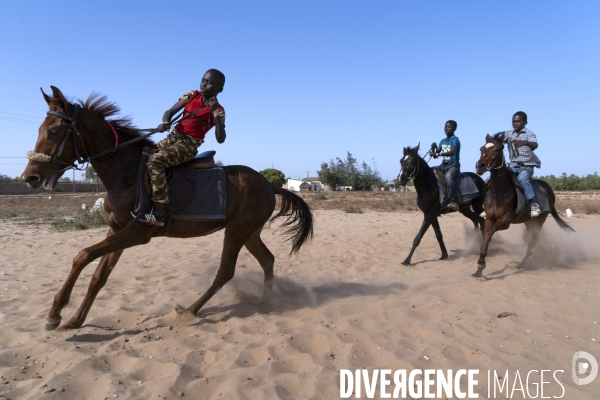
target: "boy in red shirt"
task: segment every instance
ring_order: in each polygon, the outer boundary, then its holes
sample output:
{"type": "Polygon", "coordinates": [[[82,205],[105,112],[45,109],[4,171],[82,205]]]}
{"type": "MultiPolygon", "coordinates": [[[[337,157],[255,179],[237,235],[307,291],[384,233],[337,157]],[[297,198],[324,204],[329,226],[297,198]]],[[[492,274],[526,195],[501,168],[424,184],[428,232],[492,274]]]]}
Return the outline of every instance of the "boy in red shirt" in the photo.
{"type": "Polygon", "coordinates": [[[163,116],[163,122],[157,127],[161,132],[168,130],[172,117],[183,108],[184,110],[182,119],[168,136],[157,144],[157,151],[148,159],[147,166],[151,182],[153,207],[149,212],[141,217],[140,221],[159,226],[164,226],[165,214],[164,205],[169,202],[168,193],[168,187],[165,174],[165,170],[193,159],[198,152],[198,148],[203,142],[206,134],[214,125],[216,138],[218,143],[223,143],[226,137],[225,126],[225,110],[218,102],[216,96],[224,89],[225,77],[223,73],[215,69],[209,69],[204,75],[200,84],[200,90],[187,91],[163,116]]]}

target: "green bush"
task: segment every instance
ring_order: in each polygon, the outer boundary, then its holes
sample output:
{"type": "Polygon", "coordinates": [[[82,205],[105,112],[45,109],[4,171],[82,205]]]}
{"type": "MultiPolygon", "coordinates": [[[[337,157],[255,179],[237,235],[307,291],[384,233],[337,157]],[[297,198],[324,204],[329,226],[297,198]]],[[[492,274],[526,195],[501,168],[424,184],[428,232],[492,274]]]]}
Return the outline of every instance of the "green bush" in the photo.
{"type": "Polygon", "coordinates": [[[326,193],[325,195],[324,191],[320,190],[321,191],[317,191],[314,198],[316,200],[326,200],[327,198],[326,193]]]}
{"type": "Polygon", "coordinates": [[[349,206],[343,210],[347,213],[355,213],[362,214],[363,212],[363,210],[359,207],[351,206],[349,206]]]}

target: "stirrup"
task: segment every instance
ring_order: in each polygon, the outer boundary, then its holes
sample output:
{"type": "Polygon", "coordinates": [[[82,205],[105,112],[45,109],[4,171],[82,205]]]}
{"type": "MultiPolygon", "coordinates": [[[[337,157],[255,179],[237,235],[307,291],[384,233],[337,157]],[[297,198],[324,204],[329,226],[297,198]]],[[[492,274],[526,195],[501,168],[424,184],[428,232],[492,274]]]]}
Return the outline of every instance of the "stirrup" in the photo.
{"type": "Polygon", "coordinates": [[[149,212],[142,214],[144,215],[139,218],[139,221],[145,223],[149,225],[164,226],[164,217],[160,218],[157,219],[155,215],[154,214],[154,206],[147,211],[149,212]]]}
{"type": "Polygon", "coordinates": [[[531,217],[537,217],[541,214],[541,210],[540,206],[536,203],[531,203],[530,208],[530,213],[531,217]]]}

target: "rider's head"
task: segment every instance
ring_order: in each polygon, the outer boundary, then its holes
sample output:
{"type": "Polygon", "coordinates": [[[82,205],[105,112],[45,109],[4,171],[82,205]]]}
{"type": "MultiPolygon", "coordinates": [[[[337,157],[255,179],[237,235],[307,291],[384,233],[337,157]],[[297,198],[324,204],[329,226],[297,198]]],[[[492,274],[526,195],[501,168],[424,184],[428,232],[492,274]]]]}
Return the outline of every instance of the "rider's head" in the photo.
{"type": "Polygon", "coordinates": [[[453,120],[449,120],[445,123],[444,132],[445,132],[447,136],[452,136],[456,130],[457,128],[457,122],[453,120]]]}
{"type": "Polygon", "coordinates": [[[205,98],[209,98],[216,97],[221,91],[222,93],[225,82],[225,75],[220,71],[216,69],[209,69],[204,75],[201,82],[200,86],[200,90],[205,98]]]}
{"type": "Polygon", "coordinates": [[[526,113],[522,111],[518,111],[513,115],[512,122],[513,129],[517,132],[520,132],[527,124],[528,123],[527,119],[527,115],[526,113]]]}

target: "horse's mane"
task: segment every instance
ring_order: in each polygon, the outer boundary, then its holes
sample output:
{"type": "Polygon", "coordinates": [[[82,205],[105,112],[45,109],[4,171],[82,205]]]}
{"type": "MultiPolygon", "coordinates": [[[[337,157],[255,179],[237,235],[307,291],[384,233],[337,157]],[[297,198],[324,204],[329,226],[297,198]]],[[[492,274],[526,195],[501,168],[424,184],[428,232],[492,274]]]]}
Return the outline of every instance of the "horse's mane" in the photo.
{"type": "MultiPolygon", "coordinates": [[[[126,116],[117,116],[121,111],[119,106],[115,103],[108,100],[107,97],[98,93],[94,92],[85,101],[79,100],[78,101],[82,108],[109,122],[117,131],[119,131],[126,141],[134,139],[140,136],[140,133],[133,123],[130,117],[126,116]],[[116,117],[109,120],[108,117],[116,117]]],[[[144,139],[132,145],[154,148],[155,144],[150,139],[144,139]]]]}

